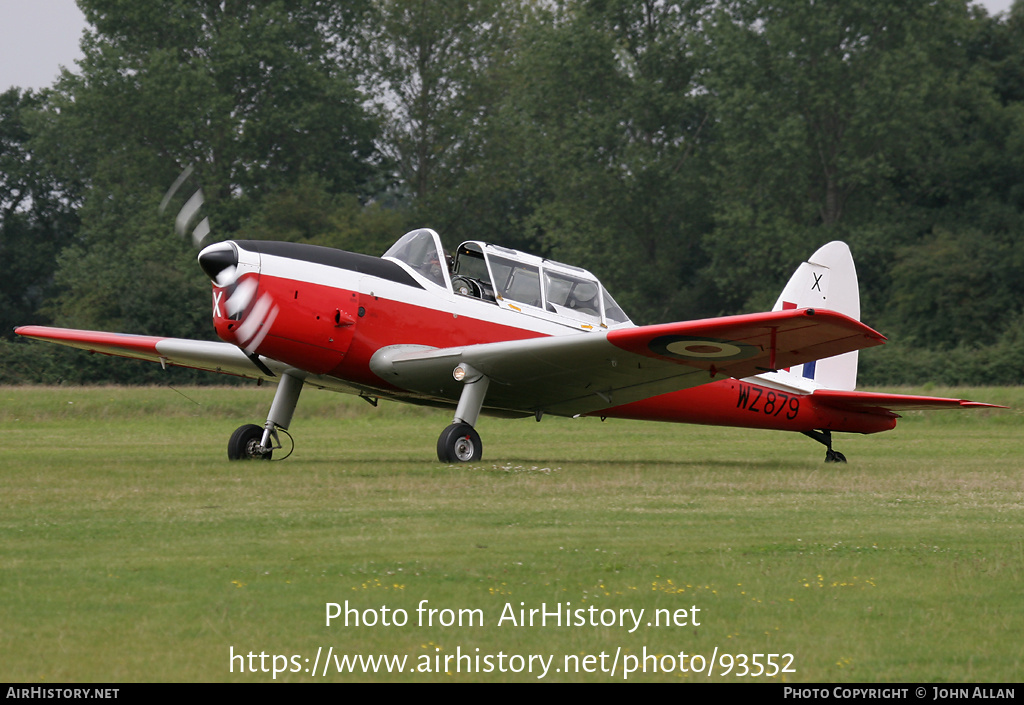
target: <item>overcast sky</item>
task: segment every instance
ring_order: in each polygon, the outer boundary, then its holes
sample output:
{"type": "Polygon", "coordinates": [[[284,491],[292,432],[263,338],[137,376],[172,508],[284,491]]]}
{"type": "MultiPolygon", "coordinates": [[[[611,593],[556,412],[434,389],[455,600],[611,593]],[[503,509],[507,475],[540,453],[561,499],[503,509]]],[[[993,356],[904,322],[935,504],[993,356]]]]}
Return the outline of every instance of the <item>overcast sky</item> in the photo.
{"type": "MultiPolygon", "coordinates": [[[[73,0],[0,0],[0,93],[12,86],[37,89],[49,86],[56,80],[62,65],[75,72],[75,60],[81,55],[78,47],[81,34],[85,24],[84,17],[73,0]]],[[[991,14],[1008,10],[1013,0],[981,0],[991,14]]]]}

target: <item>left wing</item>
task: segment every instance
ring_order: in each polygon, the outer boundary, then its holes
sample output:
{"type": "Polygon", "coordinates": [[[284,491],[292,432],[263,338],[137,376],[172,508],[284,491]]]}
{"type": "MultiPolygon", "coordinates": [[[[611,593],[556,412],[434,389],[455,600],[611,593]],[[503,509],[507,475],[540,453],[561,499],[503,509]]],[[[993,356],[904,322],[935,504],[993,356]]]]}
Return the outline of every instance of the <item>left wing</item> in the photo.
{"type": "Polygon", "coordinates": [[[426,397],[458,399],[463,386],[452,378],[452,370],[460,363],[467,363],[491,379],[485,403],[485,408],[570,415],[588,413],[729,377],[741,378],[884,343],[885,337],[851,317],[825,310],[801,309],[612,330],[605,333],[584,333],[438,349],[421,346],[391,346],[376,353],[370,366],[378,376],[398,387],[426,397]]]}
{"type": "Polygon", "coordinates": [[[232,344],[205,341],[58,328],[42,326],[23,326],[15,329],[15,333],[24,337],[56,343],[97,353],[152,361],[167,365],[186,367],[258,379],[272,379],[238,348],[232,344]]]}
{"type": "MultiPolygon", "coordinates": [[[[70,346],[94,353],[159,362],[163,366],[177,366],[248,378],[256,380],[277,383],[284,372],[297,372],[293,367],[266,357],[251,357],[234,345],[228,343],[186,339],[38,326],[23,326],[15,329],[16,334],[29,338],[70,346]]],[[[375,392],[337,378],[298,371],[305,384],[344,393],[375,392]]]]}

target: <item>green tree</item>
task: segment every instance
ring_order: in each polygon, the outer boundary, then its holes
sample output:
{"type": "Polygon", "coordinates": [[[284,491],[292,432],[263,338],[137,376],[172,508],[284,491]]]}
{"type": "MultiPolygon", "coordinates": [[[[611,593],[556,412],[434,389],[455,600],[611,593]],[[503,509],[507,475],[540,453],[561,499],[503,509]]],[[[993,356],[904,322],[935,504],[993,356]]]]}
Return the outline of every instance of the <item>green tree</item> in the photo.
{"type": "Polygon", "coordinates": [[[36,137],[39,156],[51,165],[82,219],[73,244],[60,259],[61,292],[54,304],[55,316],[66,323],[190,337],[209,336],[207,286],[188,246],[172,237],[169,219],[156,211],[161,196],[186,163],[195,166],[216,237],[236,236],[264,198],[312,179],[329,194],[366,195],[376,176],[373,145],[374,123],[364,112],[343,37],[349,24],[361,19],[358,3],[339,6],[314,0],[296,0],[261,3],[161,0],[147,4],[128,0],[82,0],[81,6],[91,26],[84,39],[80,74],[66,73],[48,95],[36,137]]]}
{"type": "Polygon", "coordinates": [[[899,250],[894,264],[891,306],[901,341],[920,348],[949,349],[961,344],[979,347],[995,343],[1006,326],[1010,315],[1020,311],[1019,297],[1014,296],[1015,281],[1024,263],[1021,257],[1024,251],[974,229],[952,232],[940,228],[926,240],[899,250]]]}
{"type": "Polygon", "coordinates": [[[364,81],[373,87],[375,111],[382,124],[379,146],[394,171],[400,194],[411,198],[417,212],[444,212],[430,204],[443,197],[473,164],[473,157],[480,143],[480,125],[485,122],[500,93],[499,69],[506,60],[521,4],[515,0],[437,0],[429,3],[418,0],[377,0],[360,43],[364,81]]]}
{"type": "Polygon", "coordinates": [[[58,253],[69,241],[77,225],[76,214],[56,190],[53,180],[39,160],[33,157],[30,143],[31,135],[28,123],[42,101],[36,93],[13,88],[0,95],[0,259],[3,263],[4,275],[0,283],[0,337],[13,338],[13,326],[31,323],[45,323],[50,321],[38,311],[46,298],[53,293],[53,274],[58,253]]]}
{"type": "Polygon", "coordinates": [[[695,2],[630,2],[610,0],[560,3],[544,21],[532,24],[523,33],[501,124],[520,154],[512,162],[529,203],[522,216],[523,239],[550,256],[587,267],[599,275],[634,318],[640,322],[701,316],[711,308],[698,274],[703,262],[701,234],[710,221],[709,201],[702,179],[702,146],[710,131],[707,106],[697,90],[703,40],[696,32],[703,4],[695,2]]]}
{"type": "Polygon", "coordinates": [[[354,14],[314,0],[262,3],[160,0],[149,4],[129,0],[81,0],[80,4],[92,29],[85,34],[80,74],[65,74],[51,98],[50,107],[68,157],[63,164],[81,180],[91,180],[98,173],[118,171],[165,188],[186,163],[195,165],[210,199],[237,200],[239,195],[249,198],[293,182],[306,172],[318,175],[335,192],[359,193],[374,176],[372,161],[374,126],[362,109],[363,98],[350,74],[349,57],[340,38],[354,14]]]}
{"type": "Polygon", "coordinates": [[[893,178],[910,162],[934,148],[936,110],[948,102],[947,81],[957,60],[967,20],[966,0],[942,0],[932,3],[893,3],[880,0],[827,0],[811,3],[800,0],[733,0],[721,4],[709,26],[711,56],[707,84],[714,97],[718,137],[713,178],[718,194],[717,226],[705,243],[714,260],[709,271],[734,309],[770,305],[789,269],[830,238],[851,240],[861,261],[873,262],[916,234],[914,228],[890,227],[896,194],[891,186],[893,178]]]}
{"type": "Polygon", "coordinates": [[[331,194],[316,177],[307,177],[291,188],[272,193],[263,198],[258,208],[243,228],[247,238],[301,242],[378,256],[384,253],[402,234],[412,227],[407,209],[387,208],[374,201],[365,205],[354,194],[331,194]]]}
{"type": "Polygon", "coordinates": [[[892,299],[882,318],[888,328],[918,347],[945,350],[964,345],[974,349],[998,344],[1024,312],[1024,282],[1019,275],[1024,264],[1024,94],[1019,89],[1024,83],[1024,4],[1017,3],[1015,16],[991,18],[977,7],[965,39],[963,56],[947,82],[949,99],[935,111],[931,150],[921,154],[904,171],[899,182],[902,201],[919,213],[927,225],[913,242],[895,250],[892,262],[892,299]]]}

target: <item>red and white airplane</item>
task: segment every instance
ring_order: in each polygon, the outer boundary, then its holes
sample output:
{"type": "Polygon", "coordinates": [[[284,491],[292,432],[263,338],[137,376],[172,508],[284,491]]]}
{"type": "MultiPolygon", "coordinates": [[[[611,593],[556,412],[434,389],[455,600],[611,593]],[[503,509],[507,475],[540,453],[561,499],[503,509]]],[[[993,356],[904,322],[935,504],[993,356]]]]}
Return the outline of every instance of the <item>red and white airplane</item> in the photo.
{"type": "Polygon", "coordinates": [[[287,431],[303,386],[356,394],[376,405],[378,398],[454,409],[454,419],[437,440],[437,457],[444,463],[479,461],[483,442],[475,428],[481,413],[503,417],[594,416],[798,431],[827,446],[826,461],[846,461],[832,446],[832,432],[873,433],[894,428],[899,411],[994,406],[965,400],[854,391],[859,349],[882,344],[886,338],[859,321],[859,290],[852,256],[844,242],[829,242],[797,269],[771,312],[644,326],[635,326],[592,273],[582,269],[474,240],[460,245],[449,268],[438,234],[426,228],[407,233],[380,258],[309,245],[263,241],[226,241],[205,247],[198,263],[213,282],[212,313],[222,343],[32,326],[17,327],[17,334],[96,352],[236,375],[278,384],[266,423],[240,427],[229,440],[229,459],[268,459],[281,447],[278,430],[287,431]]]}

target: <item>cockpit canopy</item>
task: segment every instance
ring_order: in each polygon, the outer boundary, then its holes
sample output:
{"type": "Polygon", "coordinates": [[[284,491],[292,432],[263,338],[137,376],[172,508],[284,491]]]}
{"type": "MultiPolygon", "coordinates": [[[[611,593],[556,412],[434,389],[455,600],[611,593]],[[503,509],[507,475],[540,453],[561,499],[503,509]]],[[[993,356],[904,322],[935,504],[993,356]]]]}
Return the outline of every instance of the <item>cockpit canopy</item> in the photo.
{"type": "Polygon", "coordinates": [[[450,282],[446,274],[447,267],[439,236],[433,230],[424,228],[412,231],[406,234],[384,253],[383,258],[390,258],[406,264],[416,272],[438,286],[450,289],[450,282]]]}
{"type": "Polygon", "coordinates": [[[587,329],[612,327],[631,324],[629,319],[596,277],[586,270],[510,249],[477,241],[468,241],[459,246],[449,269],[438,235],[433,230],[421,229],[406,234],[383,255],[402,262],[432,283],[461,295],[493,303],[501,307],[587,329]]]}

